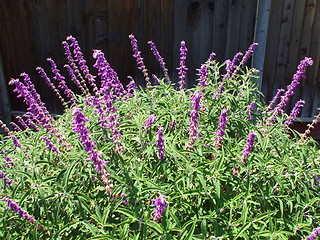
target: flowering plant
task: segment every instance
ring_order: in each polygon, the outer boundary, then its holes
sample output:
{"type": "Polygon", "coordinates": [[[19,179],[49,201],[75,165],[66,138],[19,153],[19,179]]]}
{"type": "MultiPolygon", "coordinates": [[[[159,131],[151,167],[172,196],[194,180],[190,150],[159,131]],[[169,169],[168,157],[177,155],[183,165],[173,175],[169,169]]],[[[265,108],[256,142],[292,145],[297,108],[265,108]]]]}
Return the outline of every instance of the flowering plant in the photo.
{"type": "Polygon", "coordinates": [[[245,67],[246,62],[252,54],[256,44],[252,44],[246,53],[237,53],[234,59],[220,63],[214,60],[215,54],[210,54],[209,59],[200,67],[198,84],[189,89],[185,89],[187,48],[185,42],[181,42],[179,71],[179,79],[171,80],[163,58],[153,42],[149,44],[163,71],[162,76],[154,76],[157,81],[157,85],[152,85],[135,37],[130,35],[134,58],[146,82],[146,88],[135,86],[133,77],[125,88],[100,50],[93,51],[95,74],[90,72],[76,39],[70,35],[63,43],[68,62],[65,66],[71,80],[62,75],[53,59],[49,59],[52,75],[41,68],[37,68],[39,74],[54,92],[65,108],[63,115],[54,117],[48,112],[29,76],[24,72],[20,78],[11,80],[19,97],[23,98],[27,106],[27,113],[16,118],[13,131],[1,122],[7,136],[0,136],[1,180],[1,226],[0,235],[2,239],[233,239],[286,239],[294,237],[313,239],[320,224],[319,169],[320,157],[317,143],[308,137],[318,117],[305,134],[300,134],[287,127],[297,118],[303,103],[302,99],[298,102],[290,115],[283,110],[312,60],[307,57],[302,61],[287,90],[280,90],[268,107],[264,102],[255,82],[257,75],[256,70],[245,67]],[[75,94],[69,87],[78,87],[82,95],[75,94]]]}

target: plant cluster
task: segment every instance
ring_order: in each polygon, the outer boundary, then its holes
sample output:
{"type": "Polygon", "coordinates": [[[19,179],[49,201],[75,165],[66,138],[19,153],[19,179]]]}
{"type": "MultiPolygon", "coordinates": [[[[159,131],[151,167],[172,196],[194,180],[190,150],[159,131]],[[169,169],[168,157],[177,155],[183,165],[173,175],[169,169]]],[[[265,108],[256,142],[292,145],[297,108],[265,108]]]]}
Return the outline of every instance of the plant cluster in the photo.
{"type": "Polygon", "coordinates": [[[0,122],[7,135],[0,138],[0,175],[1,181],[0,235],[2,239],[195,239],[316,239],[320,224],[319,169],[320,158],[317,143],[308,137],[317,122],[318,116],[303,135],[290,129],[290,124],[296,119],[303,104],[302,100],[298,101],[291,113],[287,114],[284,109],[304,75],[306,68],[313,63],[308,57],[302,60],[292,82],[285,91],[281,89],[267,107],[256,85],[257,71],[244,66],[257,45],[253,43],[245,54],[237,53],[233,59],[220,63],[216,61],[213,52],[199,70],[199,82],[192,88],[186,90],[185,85],[188,69],[185,65],[187,54],[186,42],[181,41],[178,87],[171,82],[165,63],[154,43],[148,42],[163,71],[163,78],[153,75],[155,83],[151,83],[149,73],[145,66],[135,37],[130,35],[134,56],[146,82],[146,88],[138,88],[131,77],[129,85],[124,87],[101,51],[95,49],[93,53],[95,74],[90,72],[76,39],[70,35],[63,44],[68,62],[65,66],[71,81],[67,81],[53,60],[49,58],[52,73],[47,74],[43,68],[37,68],[39,74],[60,100],[65,109],[62,115],[54,117],[48,112],[29,76],[24,72],[20,78],[9,81],[19,97],[23,98],[27,108],[26,114],[17,117],[12,125],[13,131],[0,122]],[[82,94],[77,94],[69,88],[73,83],[82,94]]]}

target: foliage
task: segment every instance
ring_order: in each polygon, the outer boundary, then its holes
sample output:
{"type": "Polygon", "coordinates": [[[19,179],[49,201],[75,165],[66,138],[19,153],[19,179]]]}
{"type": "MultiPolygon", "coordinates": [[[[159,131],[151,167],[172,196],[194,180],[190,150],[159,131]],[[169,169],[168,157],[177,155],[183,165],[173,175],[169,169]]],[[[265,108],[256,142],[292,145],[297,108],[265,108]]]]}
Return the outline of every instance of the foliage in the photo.
{"type": "MultiPolygon", "coordinates": [[[[289,116],[282,111],[276,113],[265,105],[256,84],[256,71],[244,67],[242,62],[230,69],[230,61],[221,64],[210,58],[199,70],[199,84],[190,89],[178,88],[166,78],[147,88],[121,90],[115,74],[107,63],[97,68],[101,84],[91,82],[84,84],[85,76],[77,76],[84,95],[75,95],[63,114],[45,122],[50,127],[43,126],[37,117],[31,117],[38,129],[29,127],[20,131],[8,131],[8,136],[1,136],[0,150],[2,158],[1,167],[3,182],[1,189],[1,197],[11,199],[26,212],[28,217],[17,214],[14,209],[6,209],[7,201],[1,201],[1,230],[0,235],[2,239],[206,239],[300,239],[310,234],[314,228],[320,225],[320,207],[319,184],[316,180],[319,176],[319,151],[316,142],[290,129],[284,122],[289,116]],[[77,119],[76,111],[86,117],[87,121],[77,119]],[[43,137],[48,137],[55,148],[49,146],[43,137]],[[151,114],[156,118],[151,122],[145,123],[151,114]],[[13,136],[17,137],[20,147],[15,144],[13,136]],[[27,220],[31,216],[35,217],[36,223],[27,220]],[[87,90],[95,90],[89,97],[87,90]]],[[[101,52],[95,52],[96,60],[101,52]]],[[[77,45],[69,45],[76,50],[77,45]]]]}

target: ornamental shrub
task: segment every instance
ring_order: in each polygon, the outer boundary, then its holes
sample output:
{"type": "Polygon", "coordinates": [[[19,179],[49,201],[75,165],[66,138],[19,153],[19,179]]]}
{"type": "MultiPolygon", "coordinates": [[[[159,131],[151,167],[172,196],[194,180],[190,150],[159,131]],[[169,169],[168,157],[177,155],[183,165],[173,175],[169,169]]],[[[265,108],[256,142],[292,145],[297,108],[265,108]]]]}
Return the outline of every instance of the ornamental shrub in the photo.
{"type": "Polygon", "coordinates": [[[214,53],[199,69],[199,82],[191,89],[184,88],[188,68],[185,64],[187,53],[186,42],[181,42],[177,87],[170,78],[164,61],[155,45],[150,41],[151,48],[163,71],[163,77],[153,75],[155,85],[151,80],[134,36],[130,35],[135,57],[146,81],[146,88],[136,87],[133,78],[125,88],[100,50],[94,50],[96,75],[90,72],[76,39],[70,35],[63,44],[68,62],[65,66],[70,76],[63,76],[53,59],[48,59],[52,67],[51,72],[37,67],[39,74],[58,97],[65,109],[62,115],[54,117],[48,112],[28,75],[24,72],[20,78],[10,80],[18,97],[23,98],[27,108],[26,114],[19,116],[12,125],[13,131],[1,122],[6,135],[0,137],[1,171],[0,235],[2,239],[213,239],[299,239],[304,238],[315,239],[320,222],[320,199],[319,195],[320,163],[318,144],[308,137],[317,121],[318,116],[303,135],[290,129],[290,125],[298,116],[303,100],[297,103],[291,114],[287,114],[284,109],[304,75],[306,68],[313,63],[308,57],[302,60],[292,82],[286,90],[280,90],[270,104],[266,106],[256,84],[257,70],[244,66],[257,44],[252,44],[246,53],[237,53],[234,59],[220,63],[214,60],[214,53]],[[70,90],[71,84],[78,87],[80,95],[70,90]]]}

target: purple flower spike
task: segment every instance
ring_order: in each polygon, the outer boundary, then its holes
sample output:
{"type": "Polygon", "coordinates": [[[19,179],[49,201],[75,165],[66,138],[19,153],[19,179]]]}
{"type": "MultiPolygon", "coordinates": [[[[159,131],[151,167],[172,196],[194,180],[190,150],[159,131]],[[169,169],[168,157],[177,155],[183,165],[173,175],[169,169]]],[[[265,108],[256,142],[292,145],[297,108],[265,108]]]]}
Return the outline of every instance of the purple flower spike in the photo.
{"type": "Polygon", "coordinates": [[[14,130],[15,131],[20,132],[23,130],[14,122],[10,122],[10,124],[14,130]]]}
{"type": "Polygon", "coordinates": [[[13,163],[17,160],[14,160],[7,156],[5,156],[3,162],[4,160],[5,166],[4,168],[9,168],[15,166],[15,163],[13,163]]]}
{"type": "Polygon", "coordinates": [[[56,75],[52,78],[59,82],[59,83],[58,87],[62,90],[63,90],[65,95],[70,99],[71,103],[74,103],[75,101],[73,96],[75,95],[73,91],[68,87],[65,81],[65,77],[60,74],[60,70],[58,69],[56,64],[53,59],[49,58],[47,60],[49,61],[52,67],[51,69],[53,74],[56,75]]]}
{"type": "Polygon", "coordinates": [[[320,238],[320,227],[313,229],[313,232],[305,239],[308,240],[315,240],[319,238],[320,238]]]}
{"type": "Polygon", "coordinates": [[[216,143],[216,148],[220,148],[222,146],[221,143],[223,141],[223,137],[226,133],[225,131],[227,121],[228,123],[227,115],[228,111],[227,109],[223,109],[219,117],[219,123],[218,127],[219,129],[215,132],[213,133],[217,135],[215,139],[216,143]]]}
{"type": "Polygon", "coordinates": [[[168,68],[167,70],[166,65],[163,58],[161,56],[155,45],[152,41],[149,41],[148,44],[149,44],[154,55],[156,59],[159,63],[161,68],[162,69],[164,74],[164,78],[165,78],[167,83],[171,82],[170,81],[168,73],[168,68]]]}
{"type": "Polygon", "coordinates": [[[157,141],[156,143],[155,143],[158,148],[158,153],[159,159],[161,162],[164,158],[164,154],[165,150],[164,146],[163,131],[163,127],[159,127],[158,131],[156,132],[158,136],[157,141]]]}
{"type": "Polygon", "coordinates": [[[39,67],[36,68],[36,69],[40,75],[45,81],[46,83],[50,88],[56,95],[59,99],[64,107],[65,108],[67,108],[67,104],[66,103],[60,94],[60,92],[59,91],[51,81],[49,77],[47,75],[43,68],[39,67]]]}
{"type": "Polygon", "coordinates": [[[141,70],[144,76],[145,80],[147,84],[147,88],[151,88],[150,78],[149,77],[147,67],[146,69],[145,65],[143,61],[143,58],[141,57],[141,53],[138,48],[138,44],[137,40],[132,33],[131,35],[130,33],[129,38],[131,41],[132,48],[134,53],[133,57],[136,59],[137,65],[139,70],[141,70]]]}
{"type": "Polygon", "coordinates": [[[1,177],[4,181],[5,185],[5,187],[9,187],[12,183],[13,181],[6,176],[6,174],[1,171],[0,172],[0,179],[1,177]]]}
{"type": "Polygon", "coordinates": [[[275,105],[279,100],[281,96],[285,91],[284,89],[278,89],[276,94],[270,102],[268,106],[266,111],[270,111],[275,105]]]}
{"type": "Polygon", "coordinates": [[[223,80],[231,78],[234,71],[236,70],[239,59],[243,54],[244,53],[238,52],[234,57],[232,61],[229,59],[228,59],[224,62],[226,65],[226,73],[227,74],[223,75],[223,80]]]}
{"type": "Polygon", "coordinates": [[[128,76],[128,77],[130,80],[129,84],[126,86],[126,90],[127,88],[126,93],[127,97],[131,97],[134,96],[133,92],[136,88],[137,90],[137,87],[134,80],[131,76],[128,76]]]}
{"type": "Polygon", "coordinates": [[[156,207],[156,208],[153,213],[154,221],[159,222],[160,222],[163,214],[166,209],[167,205],[169,204],[166,200],[165,196],[164,195],[160,195],[157,199],[151,199],[152,202],[154,202],[153,206],[156,207]]]}
{"type": "Polygon", "coordinates": [[[0,120],[0,127],[3,128],[3,129],[8,135],[12,140],[15,146],[19,148],[23,149],[17,137],[14,135],[12,133],[4,123],[0,120]]]}
{"type": "Polygon", "coordinates": [[[60,152],[54,145],[49,138],[45,136],[41,136],[40,139],[44,140],[46,142],[47,148],[48,149],[49,149],[54,152],[58,154],[60,154],[60,152]]]}
{"type": "Polygon", "coordinates": [[[117,74],[114,69],[112,69],[109,63],[106,59],[103,52],[100,50],[94,50],[93,54],[93,58],[96,59],[96,63],[95,61],[94,67],[98,69],[98,76],[100,77],[101,81],[101,87],[100,92],[104,90],[101,90],[106,87],[115,89],[114,90],[114,92],[117,97],[122,97],[125,93],[123,86],[119,79],[117,74]]]}
{"type": "Polygon", "coordinates": [[[169,125],[172,131],[174,129],[176,125],[176,121],[174,119],[173,121],[169,123],[169,125]]]}
{"type": "Polygon", "coordinates": [[[246,158],[251,152],[252,154],[252,150],[253,146],[257,133],[254,131],[250,133],[247,137],[247,143],[246,143],[243,151],[242,152],[242,156],[243,154],[241,162],[244,163],[246,162],[246,158]]]}
{"type": "Polygon", "coordinates": [[[240,63],[240,66],[244,65],[253,54],[253,53],[255,49],[258,44],[259,43],[254,43],[250,45],[250,46],[243,57],[240,63]]]}
{"type": "Polygon", "coordinates": [[[89,120],[90,119],[86,118],[84,114],[82,113],[80,108],[74,108],[73,113],[74,117],[72,123],[74,128],[72,129],[76,132],[80,134],[79,138],[85,150],[89,156],[88,160],[86,161],[91,161],[94,165],[94,167],[99,174],[106,175],[106,170],[104,170],[105,165],[109,162],[103,160],[101,154],[97,152],[94,148],[96,144],[97,143],[93,142],[88,130],[85,125],[85,122],[89,120]]]}
{"type": "Polygon", "coordinates": [[[294,122],[292,121],[297,118],[300,113],[302,107],[304,106],[305,102],[306,101],[299,99],[301,100],[297,101],[291,112],[289,117],[288,117],[284,123],[284,125],[290,125],[294,122]]]}
{"type": "Polygon", "coordinates": [[[14,201],[9,198],[3,198],[2,201],[4,201],[8,203],[8,207],[6,208],[9,208],[13,210],[17,213],[23,218],[24,218],[31,223],[34,224],[36,223],[36,221],[34,217],[30,215],[25,211],[14,201]]]}
{"type": "Polygon", "coordinates": [[[209,56],[208,60],[207,60],[209,63],[213,63],[214,59],[216,56],[216,55],[213,51],[209,56]]]}
{"type": "Polygon", "coordinates": [[[181,90],[185,88],[185,81],[187,76],[187,72],[188,68],[186,66],[186,61],[187,51],[188,51],[186,47],[185,41],[181,41],[180,54],[180,66],[176,69],[180,71],[178,72],[180,81],[179,82],[179,89],[181,90]]]}
{"type": "Polygon", "coordinates": [[[202,64],[200,69],[198,69],[199,73],[199,79],[200,77],[199,85],[202,86],[202,90],[203,90],[209,85],[207,79],[208,81],[208,67],[204,64],[202,64]]]}
{"type": "Polygon", "coordinates": [[[287,88],[287,90],[281,98],[280,102],[278,104],[274,109],[272,112],[272,116],[267,119],[268,123],[267,124],[269,125],[274,122],[277,116],[284,111],[283,109],[287,104],[290,100],[290,96],[294,95],[295,88],[299,85],[302,78],[306,78],[305,74],[306,70],[307,67],[312,65],[314,61],[310,58],[307,57],[301,61],[297,68],[297,72],[294,74],[293,79],[291,83],[287,88]]]}
{"type": "Polygon", "coordinates": [[[29,127],[25,121],[21,116],[16,116],[17,121],[19,122],[24,129],[28,129],[29,127]]]}
{"type": "Polygon", "coordinates": [[[193,96],[189,99],[194,102],[193,103],[190,107],[194,109],[190,111],[191,118],[190,119],[190,127],[188,128],[189,132],[189,142],[187,146],[187,148],[191,150],[194,148],[194,144],[197,138],[200,138],[200,133],[198,129],[199,122],[198,124],[199,111],[201,107],[200,104],[200,100],[201,96],[199,91],[195,91],[193,96]]]}
{"type": "Polygon", "coordinates": [[[252,120],[254,119],[252,115],[255,110],[256,112],[255,101],[252,101],[248,107],[247,109],[248,115],[248,120],[252,120]]]}
{"type": "Polygon", "coordinates": [[[94,92],[98,89],[97,88],[95,81],[95,76],[91,75],[85,59],[84,59],[82,51],[77,40],[72,36],[68,36],[66,40],[71,42],[70,46],[73,47],[73,53],[75,57],[74,60],[78,63],[79,67],[83,74],[85,78],[86,79],[87,79],[89,83],[93,88],[94,92]]]}
{"type": "Polygon", "coordinates": [[[147,119],[145,123],[142,124],[142,126],[144,126],[146,130],[147,133],[151,132],[149,130],[149,129],[151,125],[155,123],[156,119],[155,115],[153,114],[151,114],[147,119]]]}

